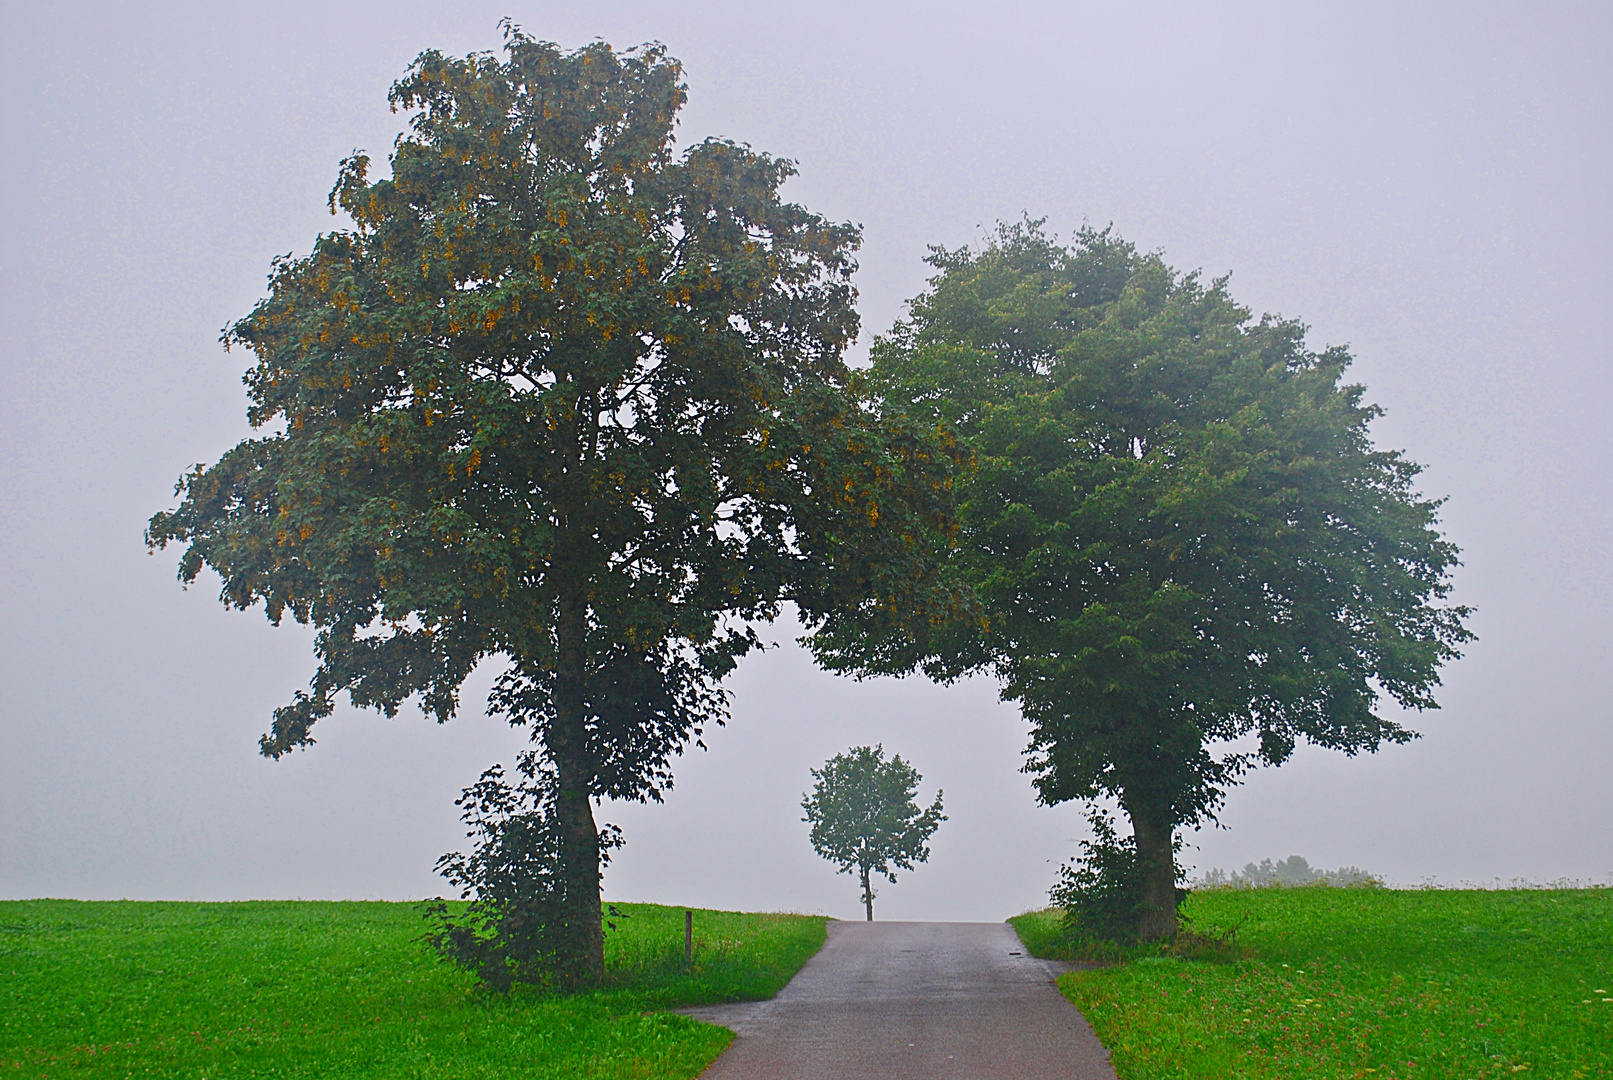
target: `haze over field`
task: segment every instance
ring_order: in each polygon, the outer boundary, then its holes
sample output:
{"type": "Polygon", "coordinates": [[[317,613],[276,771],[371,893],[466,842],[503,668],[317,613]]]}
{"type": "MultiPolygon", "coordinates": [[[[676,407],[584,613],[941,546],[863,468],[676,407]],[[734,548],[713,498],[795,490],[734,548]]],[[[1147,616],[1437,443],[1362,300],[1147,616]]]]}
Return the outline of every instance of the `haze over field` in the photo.
{"type": "MultiPolygon", "coordinates": [[[[431,863],[463,840],[452,800],[490,762],[511,759],[524,737],[480,715],[490,671],[471,680],[460,720],[439,728],[410,710],[392,722],[348,709],[320,726],[318,747],[272,763],[255,752],[269,716],[313,671],[309,631],[222,609],[210,577],[186,593],[174,584],[174,551],[148,558],[139,537],[150,513],[171,506],[174,478],[244,437],[243,353],[223,354],[217,332],[261,297],[270,260],[339,225],[324,210],[339,158],[363,147],[381,164],[403,118],[387,112],[386,89],[421,49],[494,49],[501,15],[562,46],[659,40],[686,65],[682,144],[717,134],[800,162],[785,193],[822,214],[863,223],[860,359],[925,282],[925,245],[976,243],[993,222],[1030,212],[1066,238],[1084,222],[1106,224],[1180,268],[1226,273],[1243,304],[1309,321],[1312,347],[1349,342],[1370,398],[1386,408],[1375,435],[1425,465],[1422,490],[1447,497],[1445,531],[1465,552],[1455,600],[1475,606],[1478,640],[1446,674],[1441,711],[1411,719],[1422,740],[1359,759],[1302,748],[1287,767],[1253,776],[1185,855],[1199,869],[1301,853],[1315,866],[1356,865],[1401,882],[1613,875],[1613,739],[1606,674],[1613,669],[1613,424],[1613,12],[1590,5],[1354,5],[1344,12],[1270,4],[1220,10],[1021,4],[1012,15],[933,5],[725,4],[292,4],[10,7],[3,13],[6,242],[0,291],[0,897],[419,897],[447,891],[431,863]]],[[[858,918],[857,886],[811,853],[799,804],[812,768],[848,746],[883,742],[948,794],[929,863],[879,891],[881,918],[996,919],[1037,904],[1085,828],[1078,806],[1037,807],[1020,765],[1026,729],[987,679],[942,688],[918,679],[851,682],[814,671],[786,621],[763,632],[781,647],[745,662],[733,680],[734,720],[677,764],[678,785],[664,806],[605,806],[628,839],[606,876],[607,896],[725,908],[818,910],[858,918]]]]}

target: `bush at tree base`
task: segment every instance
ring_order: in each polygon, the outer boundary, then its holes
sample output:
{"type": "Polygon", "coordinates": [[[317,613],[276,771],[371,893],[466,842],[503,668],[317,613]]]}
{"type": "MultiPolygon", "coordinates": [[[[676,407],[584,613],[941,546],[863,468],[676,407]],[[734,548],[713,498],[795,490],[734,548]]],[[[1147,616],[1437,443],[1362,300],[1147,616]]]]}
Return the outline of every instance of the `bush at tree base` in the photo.
{"type": "MultiPolygon", "coordinates": [[[[427,940],[442,957],[475,973],[487,986],[504,993],[516,982],[566,990],[586,980],[586,972],[573,970],[575,958],[586,953],[579,945],[590,930],[568,918],[566,877],[562,871],[562,824],[555,805],[559,786],[554,772],[535,750],[518,757],[519,782],[506,783],[502,765],[493,765],[456,801],[474,844],[472,854],[448,853],[439,858],[435,868],[470,902],[456,913],[441,899],[426,904],[426,915],[432,927],[427,940]]],[[[600,829],[600,866],[608,864],[609,852],[623,843],[619,828],[608,824],[600,829]]]]}
{"type": "MultiPolygon", "coordinates": [[[[1087,816],[1093,830],[1093,839],[1081,841],[1082,854],[1060,868],[1060,881],[1049,891],[1052,904],[1065,910],[1065,932],[1071,937],[1132,944],[1140,939],[1143,920],[1148,911],[1146,900],[1146,871],[1134,836],[1118,837],[1110,814],[1096,809],[1087,816]]],[[[1175,898],[1178,909],[1187,892],[1178,887],[1175,898]]],[[[1179,850],[1182,841],[1178,837],[1173,844],[1179,850]]]]}

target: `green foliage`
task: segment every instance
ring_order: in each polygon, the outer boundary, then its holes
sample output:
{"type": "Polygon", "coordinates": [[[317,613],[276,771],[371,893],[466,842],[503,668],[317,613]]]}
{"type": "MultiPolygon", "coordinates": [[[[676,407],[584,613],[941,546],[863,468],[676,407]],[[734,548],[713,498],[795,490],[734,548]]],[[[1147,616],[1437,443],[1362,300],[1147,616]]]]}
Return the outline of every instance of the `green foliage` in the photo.
{"type": "Polygon", "coordinates": [[[1236,929],[1243,957],[1231,963],[1203,963],[1159,954],[1103,970],[1070,973],[1059,983],[1109,1048],[1121,1080],[1250,1080],[1281,1077],[1470,1078],[1492,1080],[1521,1074],[1568,1079],[1613,1078],[1613,1001],[1613,952],[1613,889],[1413,890],[1303,888],[1220,890],[1191,894],[1183,910],[1206,937],[1236,929]]]}
{"type": "Polygon", "coordinates": [[[1436,530],[1438,504],[1414,492],[1418,465],[1373,445],[1368,427],[1380,411],[1343,378],[1351,357],[1341,346],[1313,352],[1299,322],[1253,315],[1229,296],[1227,281],[1180,273],[1108,232],[1083,229],[1071,247],[1060,246],[1031,221],[1000,229],[983,249],[931,250],[936,275],[890,334],[875,341],[870,379],[889,414],[904,413],[917,425],[944,424],[974,456],[975,470],[960,475],[957,566],[983,603],[984,619],[954,621],[922,643],[842,636],[818,642],[826,661],[906,670],[918,663],[939,679],[988,666],[1032,725],[1028,770],[1044,803],[1113,796],[1129,816],[1146,865],[1152,933],[1170,933],[1173,832],[1209,817],[1247,768],[1284,763],[1300,740],[1354,754],[1414,736],[1378,709],[1381,694],[1409,708],[1434,708],[1439,666],[1458,656],[1467,609],[1445,603],[1458,550],[1436,530]]]}
{"type": "MultiPolygon", "coordinates": [[[[558,785],[552,770],[545,767],[538,754],[529,751],[518,758],[519,781],[506,784],[501,766],[493,766],[457,801],[474,843],[471,854],[446,853],[436,867],[470,903],[456,906],[440,900],[425,905],[431,930],[427,938],[442,956],[477,974],[487,985],[506,993],[514,981],[569,990],[587,975],[575,970],[576,957],[585,954],[590,925],[577,925],[572,916],[577,905],[566,895],[569,883],[563,864],[563,826],[556,808],[558,785]]],[[[610,825],[600,830],[600,865],[607,864],[610,851],[622,843],[620,830],[610,825]]]]}
{"type": "MultiPolygon", "coordinates": [[[[1147,865],[1137,847],[1135,836],[1118,837],[1111,816],[1096,808],[1087,816],[1093,831],[1093,839],[1080,841],[1083,854],[1060,867],[1060,881],[1050,890],[1050,900],[1065,912],[1066,933],[1071,939],[1124,944],[1136,943],[1142,936],[1149,909],[1147,865]]],[[[1177,890],[1178,905],[1186,892],[1177,890]]]]}
{"type": "Polygon", "coordinates": [[[812,846],[819,855],[839,866],[842,873],[855,873],[859,877],[868,920],[873,918],[872,874],[881,874],[895,884],[895,869],[912,870],[914,863],[928,861],[928,841],[945,818],[941,791],[931,806],[921,811],[914,799],[922,776],[897,754],[886,762],[882,746],[854,748],[829,759],[821,769],[810,770],[815,779],[813,790],[802,798],[812,846]]]}
{"type": "Polygon", "coordinates": [[[225,342],[251,350],[248,417],[259,433],[179,480],[180,506],[150,519],[148,545],[183,544],[178,576],[189,584],[208,566],[220,576],[224,604],[315,625],[318,666],[308,690],[277,711],[260,749],[272,758],[307,744],[340,695],[392,716],[411,697],[440,722],[455,716],[462,681],[485,658],[503,665],[489,709],[530,729],[556,769],[563,861],[577,920],[594,922],[589,966],[599,974],[598,841],[590,799],[659,799],[671,782],[671,759],[728,714],[721,681],[759,640],[750,625],[793,601],[809,629],[830,619],[909,639],[958,603],[933,558],[948,530],[947,487],[955,456],[926,425],[880,419],[841,355],[858,330],[851,281],[859,233],[779,198],[793,164],[714,138],[674,154],[673,131],[685,94],[680,65],[656,45],[619,54],[601,42],[567,53],[506,23],[505,55],[422,53],[389,95],[411,118],[391,157],[391,177],[372,180],[366,154],[344,160],[329,202],[352,226],[318,236],[309,255],[275,261],[268,297],[225,331],[225,342]]]}
{"type": "Polygon", "coordinates": [[[695,964],[683,964],[683,909],[626,904],[606,942],[605,990],[562,998],[524,985],[505,995],[483,993],[468,973],[437,960],[421,942],[416,905],[379,903],[257,902],[228,904],[28,901],[0,903],[0,1072],[10,1076],[94,1080],[142,1076],[197,1080],[204,1077],[496,1078],[662,1080],[696,1077],[730,1043],[729,1031],[656,1011],[675,1006],[768,998],[778,991],[824,940],[823,918],[697,911],[695,964]]]}

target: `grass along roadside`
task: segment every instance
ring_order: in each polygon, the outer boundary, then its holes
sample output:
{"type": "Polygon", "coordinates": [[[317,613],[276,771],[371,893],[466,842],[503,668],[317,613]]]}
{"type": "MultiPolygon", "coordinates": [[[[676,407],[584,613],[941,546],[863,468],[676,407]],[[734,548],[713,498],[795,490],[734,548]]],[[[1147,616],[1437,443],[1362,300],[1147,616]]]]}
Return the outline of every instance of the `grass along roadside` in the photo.
{"type": "MultiPolygon", "coordinates": [[[[1137,949],[1127,963],[1062,976],[1059,987],[1085,1015],[1111,1053],[1121,1080],[1185,1080],[1191,1078],[1354,1078],[1358,1080],[1475,1080],[1529,1076],[1574,1080],[1613,1078],[1613,890],[1366,890],[1313,887],[1196,891],[1184,906],[1193,930],[1212,938],[1235,926],[1244,958],[1226,962],[1188,960],[1137,949]]],[[[1036,912],[1011,920],[1033,954],[1058,955],[1057,913],[1036,912]]]]}
{"type": "Polygon", "coordinates": [[[518,987],[508,997],[486,994],[468,975],[438,960],[422,941],[424,924],[415,905],[377,902],[257,902],[221,903],[0,901],[0,1077],[78,1078],[149,1077],[687,1078],[696,1076],[731,1040],[729,1031],[659,1011],[670,1006],[768,998],[822,945],[824,918],[695,911],[695,964],[683,961],[683,908],[616,904],[624,916],[607,935],[608,987],[588,995],[557,997],[518,987]]]}

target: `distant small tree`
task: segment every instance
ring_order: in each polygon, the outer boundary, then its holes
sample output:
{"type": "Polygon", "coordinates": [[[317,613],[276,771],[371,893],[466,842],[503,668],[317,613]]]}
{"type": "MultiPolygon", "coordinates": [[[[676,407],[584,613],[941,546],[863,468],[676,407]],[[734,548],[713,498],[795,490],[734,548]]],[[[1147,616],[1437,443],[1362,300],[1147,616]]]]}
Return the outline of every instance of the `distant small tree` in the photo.
{"type": "Polygon", "coordinates": [[[854,748],[829,759],[821,769],[810,770],[816,781],[812,792],[804,796],[802,805],[811,828],[810,839],[816,853],[839,866],[842,873],[858,873],[868,922],[873,920],[872,874],[883,874],[893,884],[896,880],[894,868],[912,871],[914,864],[928,861],[927,842],[945,818],[941,790],[930,808],[921,811],[914,800],[923,777],[898,755],[885,761],[882,746],[854,748]]]}

